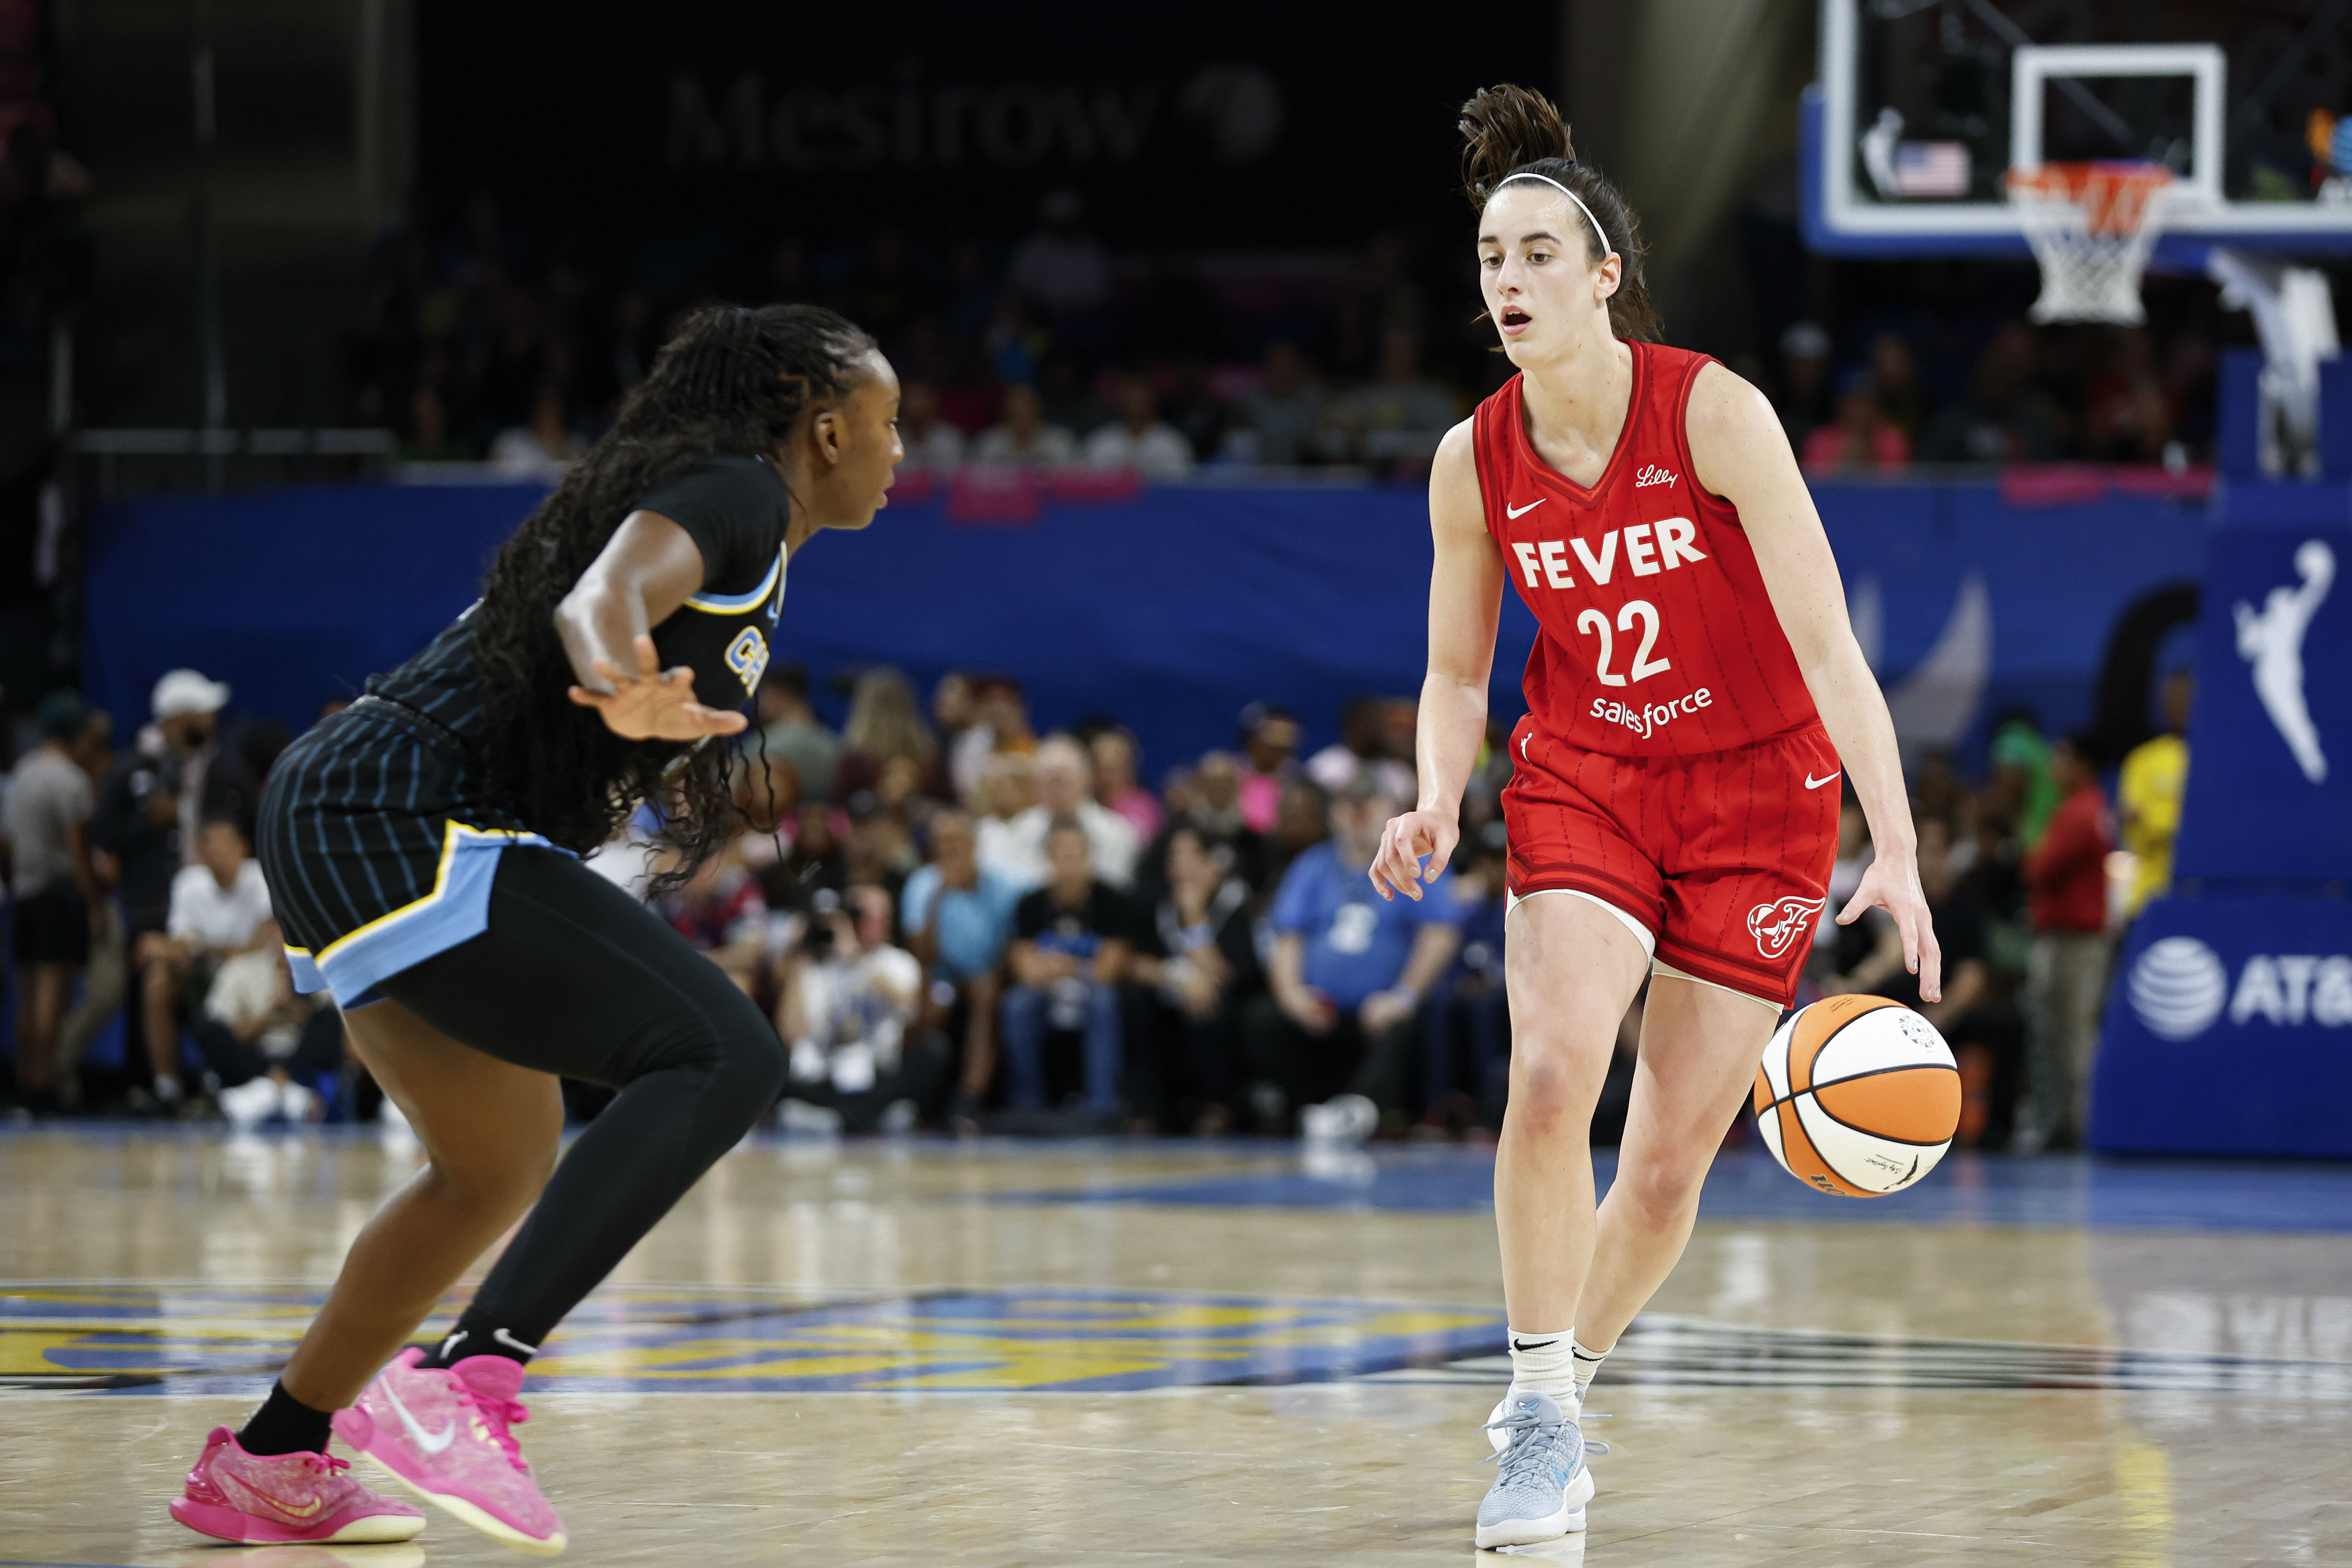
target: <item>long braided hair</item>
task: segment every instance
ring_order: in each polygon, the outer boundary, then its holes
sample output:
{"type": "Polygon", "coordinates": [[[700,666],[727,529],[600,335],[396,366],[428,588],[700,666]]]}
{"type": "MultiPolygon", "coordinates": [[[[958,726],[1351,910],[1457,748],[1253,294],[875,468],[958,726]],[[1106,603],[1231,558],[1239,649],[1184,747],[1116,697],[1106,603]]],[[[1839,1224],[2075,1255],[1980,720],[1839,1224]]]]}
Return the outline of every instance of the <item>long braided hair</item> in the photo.
{"type": "Polygon", "coordinates": [[[478,742],[490,799],[555,844],[585,855],[608,841],[638,805],[660,794],[664,822],[656,842],[677,852],[664,882],[673,886],[724,843],[733,826],[729,773],[734,747],[720,742],[685,752],[677,742],[628,740],[609,730],[600,714],[566,700],[576,677],[555,628],[555,611],[626,517],[653,488],[718,454],[768,456],[787,446],[808,410],[847,393],[875,341],[835,312],[805,304],[759,308],[709,307],[690,314],[661,351],[647,376],[625,400],[614,424],[499,550],[486,574],[476,619],[476,658],[486,707],[478,742]]]}

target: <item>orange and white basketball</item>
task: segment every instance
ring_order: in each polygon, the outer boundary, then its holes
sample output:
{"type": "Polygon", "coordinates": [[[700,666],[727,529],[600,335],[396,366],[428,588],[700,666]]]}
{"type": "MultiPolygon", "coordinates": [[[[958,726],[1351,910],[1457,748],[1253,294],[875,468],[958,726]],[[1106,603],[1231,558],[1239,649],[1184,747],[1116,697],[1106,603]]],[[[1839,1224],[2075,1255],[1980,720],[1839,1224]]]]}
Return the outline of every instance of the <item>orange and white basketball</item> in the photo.
{"type": "Polygon", "coordinates": [[[1954,1056],[1937,1028],[1916,1011],[1882,997],[1843,994],[1802,1007],[1775,1031],[1757,1074],[1751,1105],[1764,1142],[1791,1175],[1827,1193],[1857,1197],[1884,1195],[1910,1185],[1932,1170],[1948,1148],[1958,1128],[1963,1097],[1954,1056]]]}

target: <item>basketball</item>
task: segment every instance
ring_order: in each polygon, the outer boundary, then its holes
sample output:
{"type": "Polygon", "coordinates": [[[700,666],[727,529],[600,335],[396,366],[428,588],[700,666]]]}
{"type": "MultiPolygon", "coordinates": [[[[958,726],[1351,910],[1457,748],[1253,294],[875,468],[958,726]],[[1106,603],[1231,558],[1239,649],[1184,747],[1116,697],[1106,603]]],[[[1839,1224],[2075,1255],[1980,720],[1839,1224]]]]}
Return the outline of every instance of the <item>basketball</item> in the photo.
{"type": "Polygon", "coordinates": [[[1757,1074],[1751,1104],[1763,1141],[1782,1166],[1800,1180],[1828,1193],[1854,1197],[1877,1197],[1908,1187],[1937,1166],[1957,1131],[1963,1096],[1954,1056],[1937,1029],[1917,1012],[1881,997],[1842,995],[1811,1005],[1794,1013],[1772,1036],[1757,1074]]]}

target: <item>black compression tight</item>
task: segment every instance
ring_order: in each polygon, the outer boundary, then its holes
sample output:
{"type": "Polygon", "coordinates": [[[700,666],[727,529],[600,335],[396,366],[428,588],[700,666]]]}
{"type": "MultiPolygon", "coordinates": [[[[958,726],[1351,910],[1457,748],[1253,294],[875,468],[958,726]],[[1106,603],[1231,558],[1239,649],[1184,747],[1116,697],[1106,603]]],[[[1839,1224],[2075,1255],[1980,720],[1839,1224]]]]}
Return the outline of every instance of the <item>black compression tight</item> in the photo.
{"type": "Polygon", "coordinates": [[[506,1062],[616,1089],[617,1096],[577,1140],[476,1297],[476,1313],[536,1346],[776,1100],[788,1058],[771,1024],[715,963],[606,879],[556,851],[521,847],[501,853],[486,931],[383,983],[383,993],[443,1034],[506,1062]]]}

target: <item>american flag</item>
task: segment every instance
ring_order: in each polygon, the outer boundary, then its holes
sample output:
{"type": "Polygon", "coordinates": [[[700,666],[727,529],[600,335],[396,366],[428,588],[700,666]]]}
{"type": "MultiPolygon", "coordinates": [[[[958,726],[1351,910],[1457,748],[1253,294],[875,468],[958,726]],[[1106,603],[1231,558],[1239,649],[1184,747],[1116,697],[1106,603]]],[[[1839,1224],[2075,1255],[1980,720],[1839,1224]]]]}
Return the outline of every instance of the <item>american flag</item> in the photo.
{"type": "Polygon", "coordinates": [[[1902,196],[1958,197],[1969,194],[1971,174],[1971,152],[1965,142],[1955,141],[1900,142],[1894,150],[1893,167],[1895,191],[1902,196]]]}

